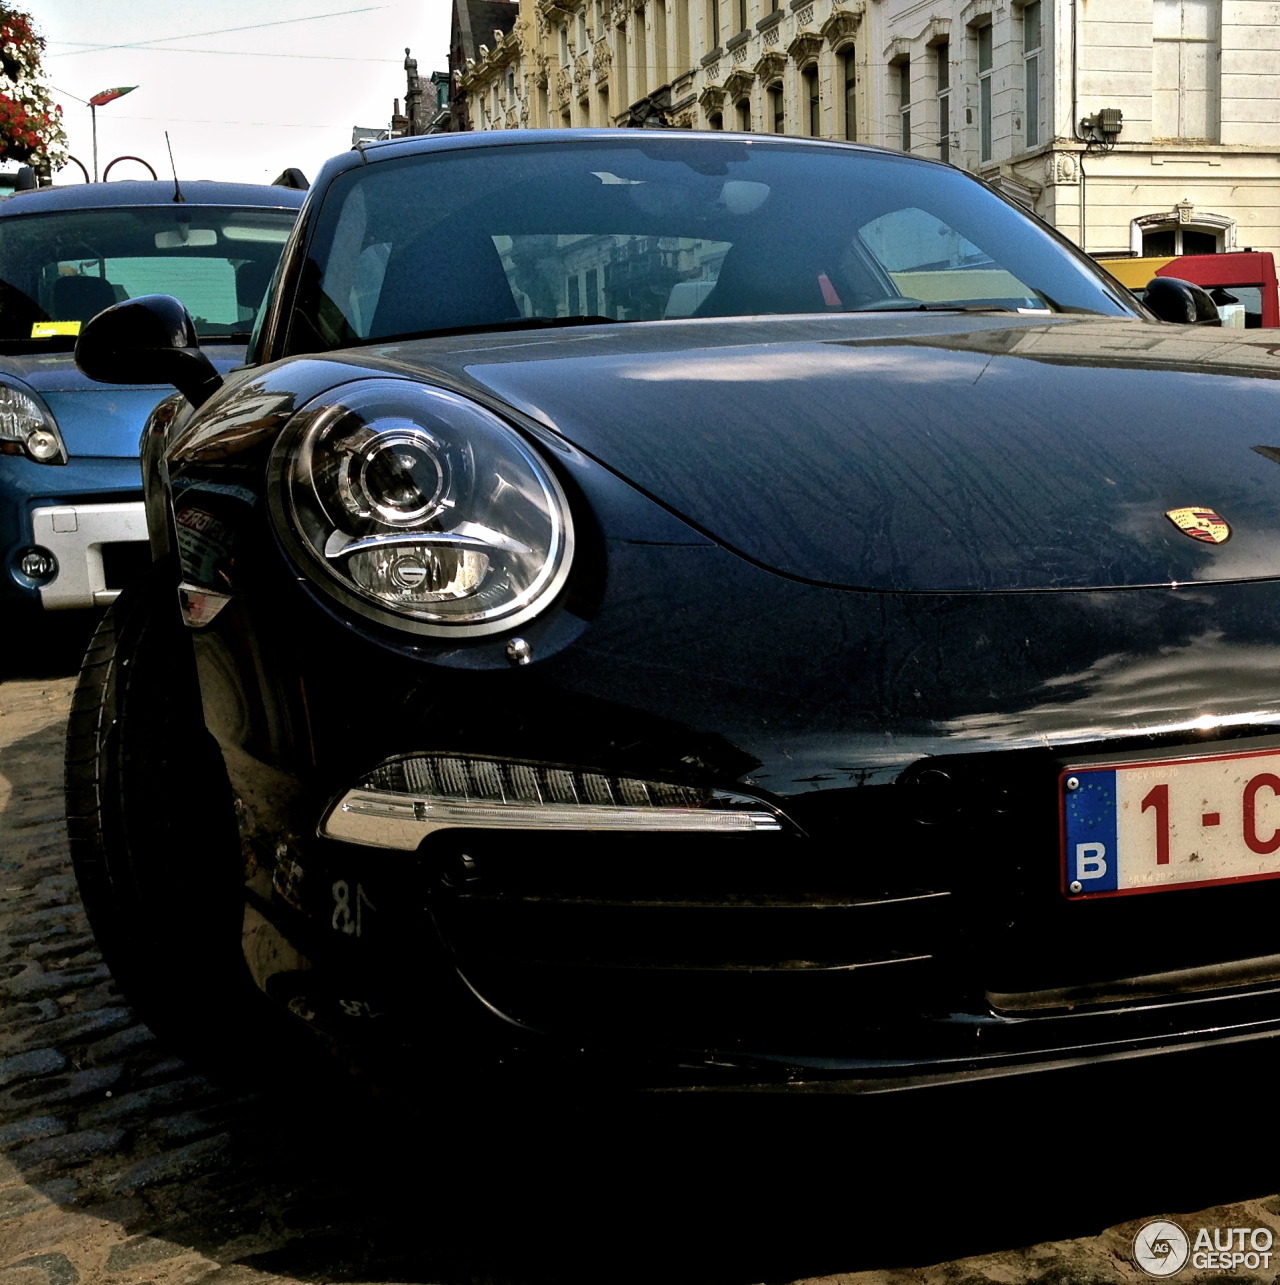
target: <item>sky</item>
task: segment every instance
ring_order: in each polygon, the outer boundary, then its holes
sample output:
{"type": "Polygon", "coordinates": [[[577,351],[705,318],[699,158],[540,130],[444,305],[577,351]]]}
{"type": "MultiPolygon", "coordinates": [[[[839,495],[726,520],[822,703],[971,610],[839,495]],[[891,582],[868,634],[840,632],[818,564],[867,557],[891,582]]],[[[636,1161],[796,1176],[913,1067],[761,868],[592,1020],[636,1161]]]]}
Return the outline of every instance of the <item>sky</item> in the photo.
{"type": "MultiPolygon", "coordinates": [[[[269,182],[291,165],[312,179],[326,157],[350,148],[352,126],[387,127],[394,100],[405,94],[404,49],[410,46],[423,74],[446,68],[451,0],[152,0],[17,0],[17,7],[28,9],[47,44],[43,62],[55,101],[61,104],[71,152],[92,172],[91,111],[82,101],[111,86],[138,85],[137,90],[97,110],[99,170],[115,157],[129,154],[147,159],[162,178],[170,173],[164,133],[168,129],[179,179],[269,182]]],[[[140,165],[121,161],[110,179],[150,177],[140,165]]],[[[54,177],[58,185],[83,180],[72,164],[54,177]]]]}

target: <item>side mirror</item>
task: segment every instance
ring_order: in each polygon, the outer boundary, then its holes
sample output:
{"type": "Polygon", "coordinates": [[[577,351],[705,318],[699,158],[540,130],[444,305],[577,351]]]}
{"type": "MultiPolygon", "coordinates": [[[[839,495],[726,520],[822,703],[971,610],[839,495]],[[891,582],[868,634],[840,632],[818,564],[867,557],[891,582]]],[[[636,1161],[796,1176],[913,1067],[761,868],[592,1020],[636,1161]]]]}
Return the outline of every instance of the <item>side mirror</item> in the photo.
{"type": "Polygon", "coordinates": [[[103,310],[84,325],[75,344],[75,365],[89,378],[109,384],[172,384],[197,408],[222,386],[221,376],[200,349],[194,324],[184,305],[172,296],[157,294],[136,297],[103,310]]]}
{"type": "Polygon", "coordinates": [[[1177,278],[1156,276],[1150,281],[1145,290],[1145,305],[1162,320],[1169,322],[1210,326],[1221,326],[1221,318],[1210,295],[1199,285],[1177,278]]]}

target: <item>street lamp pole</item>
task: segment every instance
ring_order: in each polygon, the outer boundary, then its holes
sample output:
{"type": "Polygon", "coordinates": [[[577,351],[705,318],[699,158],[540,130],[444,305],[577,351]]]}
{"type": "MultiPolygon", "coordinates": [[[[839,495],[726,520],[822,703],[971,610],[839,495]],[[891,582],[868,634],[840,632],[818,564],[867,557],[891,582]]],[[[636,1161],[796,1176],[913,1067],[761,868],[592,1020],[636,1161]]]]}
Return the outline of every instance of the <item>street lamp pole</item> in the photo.
{"type": "Polygon", "coordinates": [[[88,101],[91,111],[93,150],[93,182],[99,181],[96,117],[96,109],[134,90],[138,86],[116,87],[101,91],[91,97],[88,101]]]}

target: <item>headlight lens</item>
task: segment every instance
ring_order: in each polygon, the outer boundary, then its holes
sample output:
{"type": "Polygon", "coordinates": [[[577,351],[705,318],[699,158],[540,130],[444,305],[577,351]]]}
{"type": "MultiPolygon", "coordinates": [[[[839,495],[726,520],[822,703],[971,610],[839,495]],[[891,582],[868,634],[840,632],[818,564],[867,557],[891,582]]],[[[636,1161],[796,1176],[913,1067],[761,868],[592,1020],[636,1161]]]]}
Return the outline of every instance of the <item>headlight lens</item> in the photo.
{"type": "Polygon", "coordinates": [[[12,455],[24,455],[36,463],[63,464],[67,463],[67,454],[55,420],[46,406],[32,394],[0,382],[0,453],[12,455]]]}
{"type": "Polygon", "coordinates": [[[572,525],[564,495],[551,472],[515,432],[487,410],[455,394],[402,380],[373,379],[337,389],[303,409],[277,444],[272,457],[271,504],[278,529],[291,552],[318,574],[320,586],[383,622],[423,634],[463,636],[497,632],[525,621],[551,601],[566,579],[572,550],[572,525]]]}

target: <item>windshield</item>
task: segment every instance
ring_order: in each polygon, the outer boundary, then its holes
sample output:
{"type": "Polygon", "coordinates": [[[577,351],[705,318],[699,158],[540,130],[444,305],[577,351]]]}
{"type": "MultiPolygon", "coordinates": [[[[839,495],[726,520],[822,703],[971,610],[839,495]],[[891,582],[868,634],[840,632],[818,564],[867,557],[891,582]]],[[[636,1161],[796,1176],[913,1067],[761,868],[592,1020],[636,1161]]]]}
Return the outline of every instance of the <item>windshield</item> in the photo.
{"type": "Polygon", "coordinates": [[[246,209],[176,205],[171,208],[115,208],[31,215],[0,219],[0,351],[70,350],[82,324],[106,307],[138,295],[161,293],[177,296],[188,309],[202,338],[245,340],[296,216],[296,210],[246,209]]]}
{"type": "Polygon", "coordinates": [[[289,352],[311,351],[376,339],[472,328],[571,323],[575,318],[626,321],[769,314],[953,307],[1133,315],[1108,282],[1038,225],[956,169],[852,149],[754,140],[649,137],[477,148],[380,161],[340,175],[326,194],[287,340],[289,352]]]}

